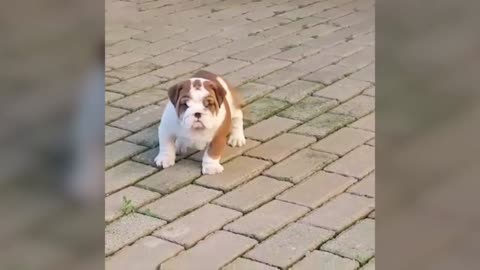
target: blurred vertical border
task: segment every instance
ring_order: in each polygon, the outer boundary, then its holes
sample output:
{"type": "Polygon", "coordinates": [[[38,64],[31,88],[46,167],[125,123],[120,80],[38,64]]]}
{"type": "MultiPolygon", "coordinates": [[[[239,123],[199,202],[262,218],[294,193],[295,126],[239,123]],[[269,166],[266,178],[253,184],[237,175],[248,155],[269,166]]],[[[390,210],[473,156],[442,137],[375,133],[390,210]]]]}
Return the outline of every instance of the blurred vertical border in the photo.
{"type": "Polygon", "coordinates": [[[478,269],[478,252],[480,248],[480,157],[480,34],[480,1],[465,1],[435,0],[426,1],[408,0],[403,1],[379,0],[376,4],[376,79],[377,85],[376,172],[377,202],[376,216],[377,226],[376,265],[378,269],[438,270],[449,269],[478,269]]]}
{"type": "Polygon", "coordinates": [[[74,269],[96,270],[104,268],[103,180],[104,140],[104,2],[93,0],[72,1],[40,0],[2,1],[0,12],[0,119],[1,123],[0,136],[0,269],[33,269],[37,270],[74,269]]]}

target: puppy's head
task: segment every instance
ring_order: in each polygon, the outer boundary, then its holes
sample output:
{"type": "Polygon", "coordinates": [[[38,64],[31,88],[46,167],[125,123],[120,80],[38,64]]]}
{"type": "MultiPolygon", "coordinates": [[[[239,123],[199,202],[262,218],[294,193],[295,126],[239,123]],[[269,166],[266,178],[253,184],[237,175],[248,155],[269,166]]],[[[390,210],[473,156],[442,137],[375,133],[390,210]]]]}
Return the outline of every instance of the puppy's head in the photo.
{"type": "Polygon", "coordinates": [[[168,91],[169,98],[176,109],[178,117],[182,126],[188,129],[194,129],[198,130],[211,128],[215,125],[218,113],[224,101],[226,93],[222,86],[215,81],[212,81],[201,78],[192,78],[190,79],[172,86],[168,91]]]}

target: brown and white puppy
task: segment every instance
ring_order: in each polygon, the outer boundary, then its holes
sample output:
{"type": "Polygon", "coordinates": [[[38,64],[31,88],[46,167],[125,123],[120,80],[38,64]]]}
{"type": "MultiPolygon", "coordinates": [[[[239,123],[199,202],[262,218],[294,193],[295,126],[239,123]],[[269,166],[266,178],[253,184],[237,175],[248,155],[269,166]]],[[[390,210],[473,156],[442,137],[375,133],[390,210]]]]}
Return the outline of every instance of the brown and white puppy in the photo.
{"type": "Polygon", "coordinates": [[[188,80],[179,83],[171,87],[168,92],[170,102],[166,106],[158,129],[159,143],[159,153],[155,159],[156,166],[167,168],[175,164],[176,152],[183,153],[187,152],[189,147],[199,150],[205,150],[202,162],[202,174],[215,174],[223,171],[223,167],[219,162],[227,144],[234,146],[242,146],[246,143],[243,127],[243,114],[241,108],[241,103],[238,93],[222,78],[208,71],[199,71],[188,80]]]}

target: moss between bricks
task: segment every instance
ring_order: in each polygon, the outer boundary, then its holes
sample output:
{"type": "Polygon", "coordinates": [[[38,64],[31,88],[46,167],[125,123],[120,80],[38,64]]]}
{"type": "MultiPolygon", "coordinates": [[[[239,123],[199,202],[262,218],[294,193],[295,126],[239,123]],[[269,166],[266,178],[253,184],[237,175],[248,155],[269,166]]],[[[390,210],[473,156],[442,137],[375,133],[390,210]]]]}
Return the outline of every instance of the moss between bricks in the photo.
{"type": "Polygon", "coordinates": [[[289,106],[289,103],[287,102],[271,98],[264,97],[248,105],[244,109],[244,116],[245,124],[250,125],[258,122],[284,109],[289,106]]]}

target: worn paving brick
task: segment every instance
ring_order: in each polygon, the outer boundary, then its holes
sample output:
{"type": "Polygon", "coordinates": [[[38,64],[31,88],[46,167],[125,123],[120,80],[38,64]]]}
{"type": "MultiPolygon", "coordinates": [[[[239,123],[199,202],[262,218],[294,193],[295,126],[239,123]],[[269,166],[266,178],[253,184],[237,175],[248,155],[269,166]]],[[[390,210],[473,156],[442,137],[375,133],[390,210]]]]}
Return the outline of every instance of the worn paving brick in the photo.
{"type": "Polygon", "coordinates": [[[153,126],[143,129],[140,131],[124,139],[125,140],[136,144],[145,146],[150,147],[154,147],[158,146],[158,125],[153,125],[153,126]]]}
{"type": "Polygon", "coordinates": [[[362,263],[364,263],[370,259],[374,255],[375,249],[375,221],[371,219],[364,219],[340,234],[339,236],[332,240],[321,246],[321,249],[330,252],[349,258],[354,259],[362,263]]]}
{"type": "Polygon", "coordinates": [[[223,268],[221,269],[224,270],[276,270],[279,268],[277,268],[257,262],[243,258],[237,258],[237,259],[223,268]]]}
{"type": "Polygon", "coordinates": [[[117,56],[112,57],[106,59],[106,65],[111,68],[116,69],[129,65],[133,63],[141,61],[146,59],[150,57],[149,55],[136,52],[131,52],[129,53],[124,54],[117,56]]]}
{"type": "Polygon", "coordinates": [[[355,179],[335,174],[320,171],[309,177],[296,186],[292,187],[277,197],[280,200],[306,206],[312,208],[316,208],[333,197],[343,192],[350,186],[355,183],[355,179]]]}
{"type": "Polygon", "coordinates": [[[286,67],[288,68],[281,69],[273,72],[255,81],[255,83],[258,83],[275,87],[281,87],[298,79],[303,75],[308,72],[296,70],[293,70],[293,68],[286,67]]]}
{"type": "Polygon", "coordinates": [[[225,75],[225,79],[229,81],[235,85],[239,85],[251,81],[255,80],[268,74],[274,71],[282,68],[291,64],[290,62],[286,61],[279,60],[273,59],[264,59],[252,65],[243,68],[226,76],[225,75]]]}
{"type": "Polygon", "coordinates": [[[309,224],[338,232],[341,231],[363,217],[367,216],[374,208],[374,200],[366,197],[354,195],[348,193],[344,193],[339,195],[320,207],[316,209],[298,222],[309,224]]]}
{"type": "Polygon", "coordinates": [[[158,77],[148,73],[121,82],[113,85],[108,86],[107,89],[110,90],[128,95],[129,95],[142,90],[147,89],[166,81],[168,79],[158,77]]]}
{"type": "Polygon", "coordinates": [[[153,64],[148,62],[142,61],[140,62],[134,63],[132,64],[109,72],[109,75],[116,77],[122,80],[126,80],[152,71],[157,67],[153,64]]]}
{"type": "Polygon", "coordinates": [[[174,256],[183,250],[182,246],[170,242],[151,236],[147,236],[137,241],[131,246],[126,247],[118,252],[113,256],[105,260],[105,270],[131,269],[137,269],[141,270],[145,269],[156,269],[161,263],[174,256]]]}
{"type": "Polygon", "coordinates": [[[156,170],[155,168],[148,166],[135,162],[130,161],[126,161],[121,164],[106,171],[105,176],[105,193],[109,194],[114,192],[134,183],[143,178],[155,172],[156,170]]]}
{"type": "Polygon", "coordinates": [[[337,130],[346,125],[354,120],[354,118],[350,116],[327,113],[324,113],[317,117],[296,128],[291,132],[295,133],[309,135],[319,137],[317,138],[322,138],[337,130]]]}
{"type": "Polygon", "coordinates": [[[282,160],[298,150],[303,148],[312,143],[316,141],[315,137],[312,137],[295,134],[285,133],[247,152],[246,151],[246,155],[258,158],[272,161],[276,163],[282,160]]]}
{"type": "Polygon", "coordinates": [[[286,101],[290,103],[295,103],[301,100],[315,91],[323,87],[323,85],[306,81],[299,80],[291,83],[276,90],[267,96],[270,97],[286,101]]]}
{"type": "Polygon", "coordinates": [[[333,47],[331,47],[321,52],[323,53],[335,55],[344,58],[349,56],[364,49],[364,47],[363,46],[353,42],[345,42],[337,45],[333,47]]]}
{"type": "Polygon", "coordinates": [[[224,190],[225,191],[230,190],[243,183],[258,175],[266,168],[272,163],[265,161],[253,158],[246,157],[240,156],[230,161],[224,165],[224,171],[222,174],[210,175],[204,175],[194,182],[203,186],[224,190]]]}
{"type": "Polygon", "coordinates": [[[302,78],[303,79],[308,81],[317,82],[321,83],[325,85],[329,85],[339,80],[352,73],[356,70],[353,66],[335,65],[330,65],[325,67],[302,78]]]}
{"type": "Polygon", "coordinates": [[[367,89],[363,91],[362,95],[363,93],[363,95],[375,97],[375,86],[372,87],[367,89]]]}
{"type": "Polygon", "coordinates": [[[160,197],[161,195],[158,193],[131,186],[109,196],[105,200],[105,221],[109,222],[123,215],[122,207],[125,203],[124,198],[127,200],[131,200],[131,205],[137,208],[151,201],[160,197]]]}
{"type": "Polygon", "coordinates": [[[222,194],[220,191],[209,189],[194,185],[189,185],[157,200],[143,207],[140,211],[148,211],[154,214],[163,220],[172,221],[178,217],[183,215],[209,202],[222,194]]]}
{"type": "Polygon", "coordinates": [[[375,138],[372,139],[365,144],[372,146],[375,146],[375,138]]]}
{"type": "Polygon", "coordinates": [[[315,250],[310,253],[303,259],[294,265],[290,270],[318,270],[320,265],[322,270],[354,270],[359,267],[359,263],[354,260],[349,259],[338,256],[327,252],[315,250]]]}
{"type": "MultiPolygon", "coordinates": [[[[228,145],[226,146],[225,151],[222,156],[221,159],[221,163],[224,163],[229,161],[236,157],[241,155],[245,152],[254,147],[260,144],[259,142],[253,140],[247,139],[246,144],[241,147],[232,147],[228,145]]],[[[205,151],[200,151],[195,154],[189,157],[190,159],[195,160],[201,162],[203,158],[204,152],[205,151]]]]}
{"type": "Polygon", "coordinates": [[[189,248],[209,234],[219,229],[226,224],[242,215],[240,212],[234,210],[211,204],[206,204],[200,208],[174,221],[154,232],[154,235],[162,238],[182,245],[189,248]]]}
{"type": "Polygon", "coordinates": [[[311,146],[312,149],[331,153],[336,154],[342,156],[353,149],[366,142],[374,137],[374,133],[362,130],[345,127],[319,141],[311,146]]]}
{"type": "Polygon", "coordinates": [[[204,69],[216,74],[223,76],[224,75],[232,72],[248,65],[250,65],[251,64],[247,62],[234,59],[224,59],[213,64],[206,66],[204,69]]]}
{"type": "Polygon", "coordinates": [[[106,226],[105,231],[105,253],[107,256],[122,248],[123,247],[132,243],[136,240],[144,236],[149,234],[159,227],[165,224],[166,222],[162,220],[139,214],[134,213],[123,217],[117,220],[106,226]],[[132,230],[133,226],[136,230],[132,230]]]}
{"type": "Polygon", "coordinates": [[[161,270],[176,270],[180,269],[187,270],[210,269],[218,269],[227,264],[251,248],[256,244],[255,240],[246,237],[223,231],[218,231],[199,243],[194,247],[169,260],[161,265],[161,270]]]}
{"type": "Polygon", "coordinates": [[[285,108],[289,106],[289,103],[280,100],[264,97],[244,107],[245,114],[244,115],[244,121],[250,124],[254,124],[260,122],[260,121],[269,117],[285,108]]]}
{"type": "Polygon", "coordinates": [[[120,99],[124,97],[125,96],[121,94],[108,91],[106,91],[105,94],[105,104],[108,104],[116,100],[120,99]]]}
{"type": "Polygon", "coordinates": [[[348,192],[355,194],[371,197],[375,197],[375,173],[373,172],[371,173],[356,184],[352,186],[352,187],[348,189],[348,192]]]}
{"type": "Polygon", "coordinates": [[[180,50],[174,50],[157,56],[146,60],[147,61],[156,65],[159,67],[165,67],[169,65],[183,60],[191,57],[195,55],[197,53],[184,50],[178,49],[180,50]]]}
{"type": "Polygon", "coordinates": [[[356,121],[349,125],[351,127],[365,130],[374,132],[375,130],[375,113],[371,113],[356,121]]]}
{"type": "Polygon", "coordinates": [[[264,59],[270,56],[279,52],[281,52],[281,48],[273,48],[271,44],[270,43],[268,44],[257,47],[252,48],[233,55],[233,56],[230,57],[237,59],[246,61],[254,63],[264,59]]]}
{"type": "Polygon", "coordinates": [[[111,125],[117,127],[135,132],[140,130],[151,125],[160,121],[163,112],[163,108],[159,106],[155,105],[150,105],[132,113],[122,118],[111,123],[111,125]]]}
{"type": "Polygon", "coordinates": [[[150,149],[132,157],[132,161],[133,160],[137,162],[151,166],[156,166],[154,160],[159,151],[158,145],[157,147],[150,149]]]}
{"type": "Polygon", "coordinates": [[[325,170],[328,171],[351,176],[358,178],[363,178],[374,169],[375,163],[375,151],[373,146],[362,145],[336,161],[326,167],[325,170]]]}
{"type": "Polygon", "coordinates": [[[349,78],[359,80],[368,82],[373,83],[375,82],[375,64],[370,64],[364,68],[350,75],[349,78]]]}
{"type": "Polygon", "coordinates": [[[365,82],[356,80],[348,79],[350,78],[345,78],[329,86],[315,92],[314,95],[317,96],[340,100],[338,101],[343,102],[361,93],[362,91],[370,86],[370,83],[365,82]]]}
{"type": "Polygon", "coordinates": [[[105,144],[109,144],[125,137],[132,133],[129,131],[124,130],[109,126],[105,126],[105,144]]]}
{"type": "Polygon", "coordinates": [[[361,268],[359,269],[362,270],[375,270],[375,258],[372,258],[370,261],[361,268]]]}
{"type": "MultiPolygon", "coordinates": [[[[148,45],[138,49],[136,51],[140,53],[145,54],[152,56],[156,56],[167,52],[171,52],[186,43],[182,41],[170,39],[165,39],[160,41],[152,43],[148,45]]],[[[148,59],[145,61],[149,61],[148,59]]]]}
{"type": "Polygon", "coordinates": [[[269,93],[275,89],[276,88],[271,86],[255,83],[247,83],[237,88],[239,92],[242,96],[247,104],[262,97],[269,93]]]}
{"type": "Polygon", "coordinates": [[[144,107],[155,103],[162,100],[166,99],[168,95],[166,91],[159,89],[152,88],[154,89],[145,90],[131,95],[124,98],[111,103],[112,106],[114,106],[130,110],[137,110],[144,107]]]}
{"type": "Polygon", "coordinates": [[[185,29],[180,28],[166,25],[162,25],[154,28],[144,33],[137,34],[132,37],[134,39],[146,41],[151,42],[156,42],[170,36],[172,36],[177,33],[179,33],[185,31],[185,29]]]}
{"type": "Polygon", "coordinates": [[[249,182],[233,190],[214,201],[214,203],[223,206],[243,212],[248,212],[262,204],[271,200],[278,194],[292,186],[292,184],[284,181],[280,181],[264,176],[258,176],[249,182]]]}
{"type": "Polygon", "coordinates": [[[105,168],[109,168],[137,154],[146,149],[144,146],[141,146],[127,142],[123,141],[118,141],[105,147],[105,168]]]}
{"type": "Polygon", "coordinates": [[[248,258],[284,269],[290,266],[305,255],[309,251],[313,249],[333,236],[334,232],[323,229],[306,225],[305,224],[293,223],[275,235],[258,245],[252,250],[246,253],[245,257],[248,258]]]}
{"type": "Polygon", "coordinates": [[[375,57],[375,53],[374,48],[368,48],[368,47],[356,53],[341,60],[338,64],[343,66],[352,67],[358,70],[365,67],[373,62],[375,57]]]}
{"type": "Polygon", "coordinates": [[[285,110],[278,113],[277,115],[280,116],[305,122],[314,118],[336,106],[339,103],[335,100],[327,99],[318,97],[308,96],[285,110]]]}
{"type": "Polygon", "coordinates": [[[107,124],[122,117],[123,116],[129,113],[129,111],[124,109],[117,108],[110,106],[105,106],[105,123],[107,124]]]}
{"type": "Polygon", "coordinates": [[[277,179],[284,180],[294,183],[298,183],[306,177],[312,174],[326,165],[336,159],[336,156],[331,154],[321,152],[308,149],[304,149],[296,153],[279,163],[278,163],[263,173],[263,174],[277,179]]]}
{"type": "Polygon", "coordinates": [[[249,127],[245,131],[245,137],[261,141],[265,141],[269,140],[277,135],[289,130],[300,124],[301,122],[294,120],[280,117],[276,116],[273,116],[254,125],[249,127]]]}
{"type": "Polygon", "coordinates": [[[301,217],[310,210],[306,207],[276,200],[274,200],[266,204],[229,224],[224,227],[223,229],[236,233],[242,234],[262,241],[283,227],[301,217]]]}
{"type": "Polygon", "coordinates": [[[154,75],[172,79],[181,75],[192,72],[201,68],[204,66],[203,64],[185,61],[183,61],[165,67],[152,72],[154,75]]]}
{"type": "Polygon", "coordinates": [[[182,160],[174,165],[174,166],[164,169],[157,173],[145,179],[138,183],[139,186],[157,191],[163,194],[167,194],[183,187],[191,183],[195,179],[201,175],[201,166],[196,162],[188,160],[182,160]]]}
{"type": "Polygon", "coordinates": [[[352,116],[358,118],[362,117],[374,111],[375,107],[375,98],[363,95],[359,95],[350,100],[346,102],[341,104],[335,108],[330,111],[333,113],[342,114],[352,116]]]}
{"type": "Polygon", "coordinates": [[[223,38],[218,36],[211,36],[213,37],[208,37],[191,43],[182,47],[182,49],[184,49],[188,51],[199,52],[203,52],[220,46],[227,43],[231,42],[231,40],[227,38],[223,38]]]}

